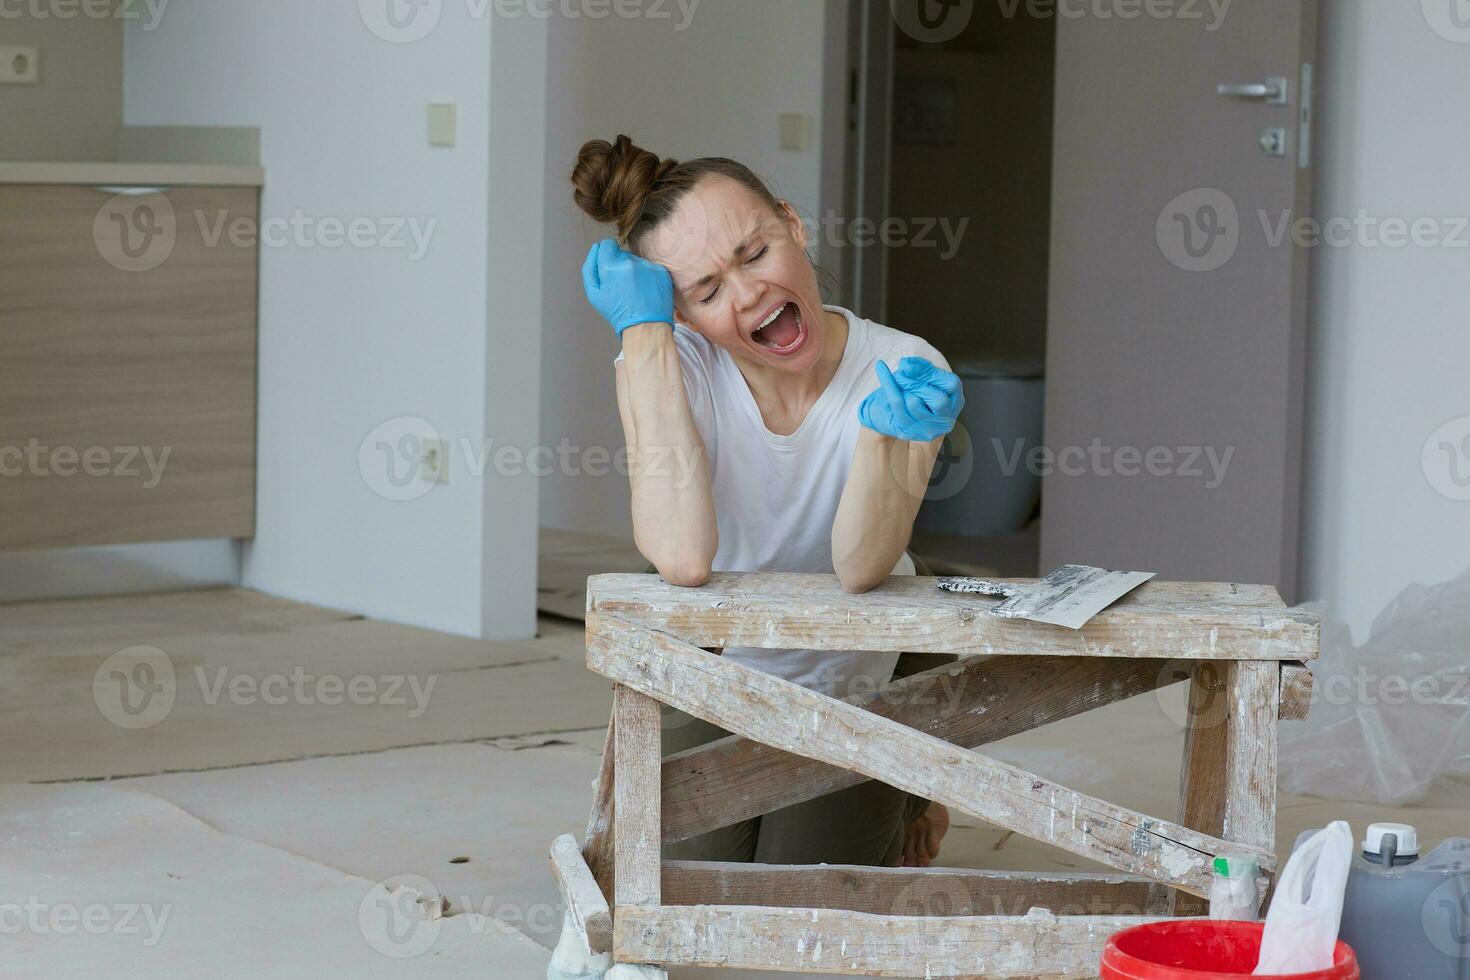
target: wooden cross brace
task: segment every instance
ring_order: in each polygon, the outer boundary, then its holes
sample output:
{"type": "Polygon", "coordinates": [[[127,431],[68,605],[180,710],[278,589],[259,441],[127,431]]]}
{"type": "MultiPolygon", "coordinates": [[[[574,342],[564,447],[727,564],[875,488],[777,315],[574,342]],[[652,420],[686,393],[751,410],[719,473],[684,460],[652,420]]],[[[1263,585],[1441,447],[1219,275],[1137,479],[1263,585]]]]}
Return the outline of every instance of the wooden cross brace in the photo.
{"type": "Polygon", "coordinates": [[[1312,616],[1286,607],[1270,587],[1150,581],[1077,630],[985,615],[994,598],[938,591],[929,577],[896,577],[862,596],[844,593],[831,575],[723,572],[699,589],[674,588],[653,575],[601,575],[588,579],[587,665],[615,682],[613,714],[584,845],[560,839],[552,854],[565,896],[592,952],[611,952],[614,961],[886,976],[1094,976],[1103,944],[1114,931],[1164,915],[1201,914],[1217,853],[1252,854],[1262,868],[1262,896],[1273,871],[1277,717],[1304,717],[1312,682],[1301,662],[1316,656],[1318,629],[1312,616]],[[944,869],[779,866],[660,860],[662,846],[867,780],[875,779],[1114,868],[1117,873],[1065,875],[944,869]],[[1189,678],[1189,720],[1178,818],[1170,821],[1141,814],[973,751],[975,747],[1189,678]],[[901,650],[957,654],[956,663],[900,680],[871,695],[838,700],[707,651],[729,645],[774,648],[901,650]],[[665,759],[660,751],[660,702],[736,733],[665,759]]]}

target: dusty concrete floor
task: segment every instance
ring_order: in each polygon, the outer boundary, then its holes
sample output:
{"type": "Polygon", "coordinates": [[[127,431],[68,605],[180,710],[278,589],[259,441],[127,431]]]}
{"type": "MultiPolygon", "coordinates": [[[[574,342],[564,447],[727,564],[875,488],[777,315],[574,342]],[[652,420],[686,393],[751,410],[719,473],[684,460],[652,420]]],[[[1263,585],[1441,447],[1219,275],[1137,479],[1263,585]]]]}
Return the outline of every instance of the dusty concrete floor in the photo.
{"type": "MultiPolygon", "coordinates": [[[[7,977],[540,977],[561,923],[556,891],[545,864],[546,846],[561,832],[582,833],[610,703],[609,686],[582,666],[581,624],[543,617],[536,640],[492,644],[377,622],[236,589],[151,596],[0,605],[0,962],[7,977]],[[432,890],[449,899],[448,916],[431,921],[405,915],[403,883],[432,890]]],[[[1144,812],[1172,814],[1177,790],[1182,688],[1173,688],[999,743],[992,754],[1144,812]]],[[[957,867],[1056,869],[1093,867],[1080,859],[958,815],[941,857],[957,867]]],[[[1286,797],[1277,834],[1282,853],[1300,830],[1341,815],[1360,827],[1371,819],[1409,819],[1431,841],[1455,831],[1460,799],[1406,812],[1286,797]]],[[[678,980],[775,976],[675,969],[678,980]]]]}

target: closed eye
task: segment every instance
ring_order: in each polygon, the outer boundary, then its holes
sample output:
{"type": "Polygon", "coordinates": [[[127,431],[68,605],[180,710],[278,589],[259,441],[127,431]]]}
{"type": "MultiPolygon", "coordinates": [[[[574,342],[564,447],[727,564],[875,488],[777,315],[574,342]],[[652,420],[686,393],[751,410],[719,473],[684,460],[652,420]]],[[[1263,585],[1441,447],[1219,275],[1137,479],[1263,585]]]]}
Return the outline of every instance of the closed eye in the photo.
{"type": "MultiPolygon", "coordinates": [[[[764,257],[767,253],[769,249],[769,245],[764,245],[745,262],[746,265],[752,264],[764,257]]],[[[701,305],[706,305],[712,301],[719,291],[719,286],[717,283],[709,293],[696,301],[701,305]]]]}

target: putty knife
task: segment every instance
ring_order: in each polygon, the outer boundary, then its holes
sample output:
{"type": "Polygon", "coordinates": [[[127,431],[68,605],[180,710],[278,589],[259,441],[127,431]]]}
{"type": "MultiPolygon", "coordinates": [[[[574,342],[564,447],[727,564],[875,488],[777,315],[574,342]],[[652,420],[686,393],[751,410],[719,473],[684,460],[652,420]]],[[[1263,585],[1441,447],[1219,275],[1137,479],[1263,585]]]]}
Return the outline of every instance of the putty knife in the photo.
{"type": "Polygon", "coordinates": [[[1020,618],[1078,629],[1094,615],[1136,587],[1154,576],[1154,572],[1117,571],[1082,565],[1068,564],[1059,567],[1033,585],[1023,585],[969,577],[944,577],[937,580],[938,587],[946,591],[1005,596],[1006,600],[989,608],[989,614],[1005,618],[1020,618]]]}

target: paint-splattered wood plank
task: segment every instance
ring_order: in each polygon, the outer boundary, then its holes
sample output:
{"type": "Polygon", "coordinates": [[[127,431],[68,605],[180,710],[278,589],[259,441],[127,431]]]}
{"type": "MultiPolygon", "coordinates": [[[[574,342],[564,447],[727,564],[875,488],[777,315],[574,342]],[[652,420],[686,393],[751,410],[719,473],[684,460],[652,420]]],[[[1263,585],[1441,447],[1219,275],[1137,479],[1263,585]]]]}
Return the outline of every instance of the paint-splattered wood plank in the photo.
{"type": "Polygon", "coordinates": [[[612,829],[614,849],[614,892],[617,905],[658,905],[661,852],[659,821],[660,801],[660,714],[658,701],[635,689],[620,685],[614,688],[614,819],[612,829]]]}
{"type": "Polygon", "coordinates": [[[615,740],[616,711],[609,718],[598,774],[593,784],[593,802],[589,815],[582,851],[585,860],[603,894],[611,902],[613,898],[613,875],[614,855],[612,829],[614,820],[615,740]]]}
{"type": "MultiPolygon", "coordinates": [[[[996,741],[1185,679],[1174,668],[1178,661],[1061,657],[974,657],[896,681],[867,696],[847,699],[852,704],[967,749],[996,741]]],[[[862,775],[735,735],[666,757],[663,762],[663,838],[666,843],[676,842],[866,781],[862,775]]]]}
{"type": "Polygon", "coordinates": [[[609,904],[586,863],[574,838],[569,834],[563,834],[554,841],[549,853],[549,859],[564,906],[570,915],[573,925],[587,942],[590,952],[603,953],[611,950],[612,936],[612,917],[609,904]]]}
{"type": "Polygon", "coordinates": [[[1308,667],[1301,663],[1281,663],[1280,701],[1279,717],[1283,720],[1303,720],[1308,717],[1314,692],[1314,676],[1308,667]]]}
{"type": "MultiPolygon", "coordinates": [[[[1279,664],[1247,663],[1197,663],[1191,683],[1180,799],[1180,822],[1192,828],[1239,842],[1241,851],[1274,848],[1275,832],[1278,731],[1281,685],[1279,664]]],[[[1187,896],[1177,896],[1176,910],[1187,915],[1205,908],[1187,896]]],[[[1273,869],[1264,867],[1258,885],[1259,895],[1264,902],[1273,869]]]]}
{"type": "Polygon", "coordinates": [[[1058,873],[903,867],[893,868],[844,865],[791,865],[690,861],[664,861],[662,876],[662,900],[664,905],[751,905],[790,908],[842,909],[873,914],[919,916],[994,915],[1023,915],[1035,906],[1060,915],[1167,915],[1170,888],[1146,878],[1112,873],[1058,873]]]}
{"type": "Polygon", "coordinates": [[[886,916],[839,910],[764,908],[747,906],[617,907],[614,940],[617,959],[675,965],[890,977],[1072,978],[1096,976],[1105,942],[1115,931],[1159,919],[1133,916],[1055,916],[1040,909],[1027,916],[886,916]]]}
{"type": "MultiPolygon", "coordinates": [[[[1016,656],[968,658],[894,681],[871,695],[846,698],[851,703],[962,747],[974,748],[1188,679],[1190,661],[1168,660],[1016,656]]],[[[740,736],[729,736],[663,758],[662,826],[664,843],[673,843],[863,782],[865,776],[773,748],[740,736]]],[[[1283,664],[1281,718],[1305,718],[1311,674],[1298,664],[1292,669],[1306,676],[1305,684],[1283,664]]]]}
{"type": "MultiPolygon", "coordinates": [[[[728,730],[782,750],[851,770],[1131,874],[1140,874],[1201,896],[1208,894],[1213,856],[1227,851],[1254,854],[1263,868],[1274,869],[1275,857],[1269,850],[1225,841],[1097,799],[983,755],[963,749],[847,703],[709,653],[672,636],[594,612],[587,619],[587,663],[590,668],[618,682],[728,730]]],[[[623,794],[619,791],[617,807],[621,823],[623,794]]]]}
{"type": "MultiPolygon", "coordinates": [[[[931,577],[895,576],[868,593],[845,593],[833,575],[790,573],[716,573],[706,585],[694,589],[670,585],[655,575],[617,573],[593,576],[588,579],[588,608],[665,630],[699,647],[739,646],[780,649],[883,650],[977,654],[1015,654],[1241,660],[1307,660],[1317,656],[1319,627],[1316,617],[1306,610],[1286,608],[1271,586],[1148,581],[1097,615],[1079,630],[988,615],[988,608],[1000,601],[992,597],[944,592],[931,577]]],[[[1001,580],[1031,585],[1036,579],[1001,580]]]]}

